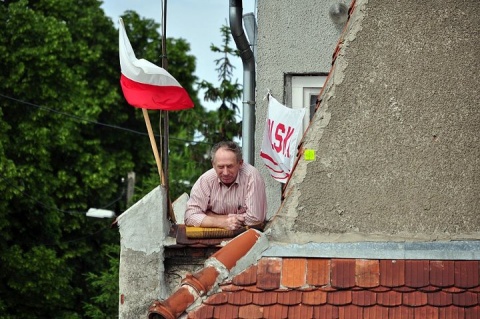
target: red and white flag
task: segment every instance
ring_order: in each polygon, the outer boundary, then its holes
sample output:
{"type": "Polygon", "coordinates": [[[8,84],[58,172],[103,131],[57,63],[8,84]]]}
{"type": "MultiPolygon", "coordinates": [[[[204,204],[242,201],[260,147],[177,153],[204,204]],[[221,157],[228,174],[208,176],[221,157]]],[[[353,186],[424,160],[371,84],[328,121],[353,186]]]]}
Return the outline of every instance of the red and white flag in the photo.
{"type": "Polygon", "coordinates": [[[123,20],[119,18],[119,51],[121,70],[121,77],[120,81],[122,90],[126,100],[132,106],[140,108],[171,111],[192,108],[194,105],[187,92],[178,82],[175,78],[164,69],[144,59],[137,59],[135,55],[125,30],[123,20]]]}
{"type": "Polygon", "coordinates": [[[271,176],[278,181],[283,183],[287,182],[294,164],[297,152],[297,147],[299,136],[304,133],[302,124],[305,113],[305,109],[294,109],[284,106],[269,94],[268,97],[268,113],[264,133],[260,156],[269,170],[271,176]]]}

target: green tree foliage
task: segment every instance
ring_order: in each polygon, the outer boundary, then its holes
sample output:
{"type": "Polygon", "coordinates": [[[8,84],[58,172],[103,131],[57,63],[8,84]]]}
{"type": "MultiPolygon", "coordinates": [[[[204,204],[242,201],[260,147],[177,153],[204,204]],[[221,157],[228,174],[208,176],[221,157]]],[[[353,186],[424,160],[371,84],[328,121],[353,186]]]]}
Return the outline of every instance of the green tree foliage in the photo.
{"type": "Polygon", "coordinates": [[[201,81],[198,86],[205,91],[204,97],[205,101],[220,102],[218,112],[208,114],[213,116],[208,118],[204,123],[204,129],[207,133],[209,139],[214,143],[224,140],[232,140],[241,136],[241,122],[237,122],[236,118],[240,110],[238,106],[235,102],[241,98],[242,90],[241,86],[237,81],[233,82],[233,73],[234,67],[231,62],[230,58],[239,58],[239,52],[231,47],[231,34],[230,29],[227,25],[223,25],[220,29],[223,41],[222,46],[218,47],[213,44],[211,46],[211,51],[222,55],[219,59],[215,60],[217,67],[219,86],[206,81],[201,81]]]}
{"type": "MultiPolygon", "coordinates": [[[[124,186],[120,180],[130,171],[135,171],[140,181],[138,190],[140,197],[160,183],[141,111],[126,104],[119,86],[118,32],[110,19],[106,17],[97,0],[22,0],[0,1],[0,125],[0,257],[0,318],[103,318],[116,316],[118,293],[118,230],[109,226],[112,221],[87,218],[84,213],[89,207],[106,208],[121,212],[126,208],[122,195],[124,186]]],[[[179,194],[204,170],[196,164],[211,145],[193,142],[194,136],[203,133],[200,125],[207,114],[196,97],[195,57],[187,54],[190,45],[183,39],[168,39],[169,71],[186,88],[196,105],[193,110],[170,113],[171,159],[171,180],[179,194]]],[[[142,19],[132,11],[123,16],[129,36],[138,56],[160,65],[161,47],[156,23],[142,19]]],[[[159,123],[159,112],[151,112],[152,123],[159,123]]]]}

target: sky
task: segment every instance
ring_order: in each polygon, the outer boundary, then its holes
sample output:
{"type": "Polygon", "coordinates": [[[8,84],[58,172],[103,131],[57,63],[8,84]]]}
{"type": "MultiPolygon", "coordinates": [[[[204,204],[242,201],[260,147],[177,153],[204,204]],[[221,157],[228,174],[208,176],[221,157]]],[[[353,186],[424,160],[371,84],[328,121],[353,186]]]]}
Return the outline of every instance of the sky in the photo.
{"type": "MultiPolygon", "coordinates": [[[[210,52],[210,45],[214,44],[218,46],[222,44],[220,29],[222,25],[229,25],[229,0],[167,0],[167,9],[166,32],[167,37],[184,38],[190,43],[190,53],[196,57],[196,70],[195,74],[199,80],[205,80],[214,84],[218,84],[218,77],[214,60],[220,58],[221,54],[210,52]]],[[[161,0],[103,0],[102,6],[106,15],[110,17],[118,29],[118,19],[127,9],[137,12],[141,17],[152,19],[161,25],[163,4],[161,0]]],[[[243,69],[241,59],[237,58],[231,63],[235,66],[233,80],[237,79],[239,83],[243,84],[243,69]]],[[[253,12],[255,7],[255,0],[243,0],[243,14],[253,12]]],[[[202,101],[203,105],[209,108],[215,106],[202,101]]],[[[236,48],[235,44],[232,40],[231,45],[236,48]]]]}

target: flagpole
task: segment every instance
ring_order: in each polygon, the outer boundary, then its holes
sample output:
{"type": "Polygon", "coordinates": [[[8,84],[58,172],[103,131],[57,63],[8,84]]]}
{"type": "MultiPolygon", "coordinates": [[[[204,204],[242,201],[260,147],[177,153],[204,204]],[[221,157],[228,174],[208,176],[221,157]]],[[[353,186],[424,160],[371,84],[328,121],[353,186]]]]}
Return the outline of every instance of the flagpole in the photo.
{"type": "MultiPolygon", "coordinates": [[[[168,215],[173,223],[176,223],[176,219],[174,213],[172,204],[170,200],[169,183],[169,115],[168,111],[161,111],[161,115],[164,115],[159,117],[163,119],[163,156],[164,178],[164,182],[168,204],[168,215]]],[[[166,48],[166,30],[167,4],[167,0],[163,0],[162,19],[162,55],[161,66],[168,72],[168,64],[166,48]]]]}

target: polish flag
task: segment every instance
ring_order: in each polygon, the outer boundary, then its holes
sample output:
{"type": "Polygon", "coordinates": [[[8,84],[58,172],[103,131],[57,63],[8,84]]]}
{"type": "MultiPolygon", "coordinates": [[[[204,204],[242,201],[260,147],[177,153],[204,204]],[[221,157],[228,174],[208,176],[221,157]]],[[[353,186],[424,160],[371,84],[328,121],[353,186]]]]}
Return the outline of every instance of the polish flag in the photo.
{"type": "Polygon", "coordinates": [[[123,20],[119,18],[119,51],[121,70],[121,76],[120,81],[122,90],[126,100],[132,106],[140,108],[162,110],[170,111],[175,110],[191,109],[194,105],[187,92],[178,82],[175,78],[164,69],[144,59],[137,59],[129,40],[124,25],[123,20]]]}

